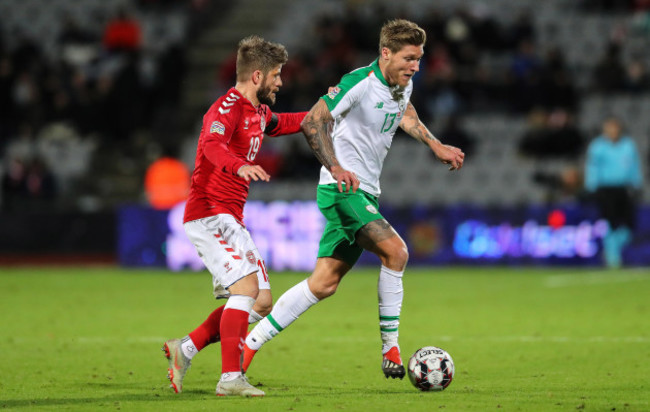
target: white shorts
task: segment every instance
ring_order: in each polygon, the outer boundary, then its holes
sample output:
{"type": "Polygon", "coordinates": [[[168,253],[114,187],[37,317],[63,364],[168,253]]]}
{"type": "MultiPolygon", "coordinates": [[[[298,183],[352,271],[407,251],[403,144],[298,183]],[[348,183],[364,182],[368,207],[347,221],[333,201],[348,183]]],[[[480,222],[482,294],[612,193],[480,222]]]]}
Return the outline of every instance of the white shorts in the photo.
{"type": "Polygon", "coordinates": [[[248,231],[232,216],[228,214],[220,214],[184,223],[184,229],[188,237],[195,247],[206,267],[212,275],[214,294],[215,298],[226,298],[230,295],[226,289],[239,280],[253,272],[257,272],[259,289],[271,289],[265,265],[248,231]]]}

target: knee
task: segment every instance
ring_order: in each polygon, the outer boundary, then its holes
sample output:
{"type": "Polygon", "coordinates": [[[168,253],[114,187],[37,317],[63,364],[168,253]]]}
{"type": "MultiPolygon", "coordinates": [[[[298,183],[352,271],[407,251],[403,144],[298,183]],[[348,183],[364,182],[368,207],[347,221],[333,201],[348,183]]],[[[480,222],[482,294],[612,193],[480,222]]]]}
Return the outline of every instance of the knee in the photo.
{"type": "Polygon", "coordinates": [[[311,291],[317,299],[321,300],[333,295],[336,292],[339,282],[334,280],[325,281],[321,280],[317,281],[309,280],[308,284],[311,291]]]}
{"type": "Polygon", "coordinates": [[[259,289],[257,277],[256,272],[252,273],[239,280],[229,287],[228,290],[232,295],[245,295],[257,300],[259,293],[259,289]]]}
{"type": "Polygon", "coordinates": [[[409,253],[406,244],[402,243],[400,245],[392,249],[388,255],[383,259],[382,258],[382,263],[391,270],[402,271],[404,270],[408,262],[409,257],[409,253]]]}
{"type": "Polygon", "coordinates": [[[271,299],[267,299],[264,295],[260,294],[254,305],[253,310],[258,314],[263,317],[267,316],[271,312],[273,305],[271,299]]]}

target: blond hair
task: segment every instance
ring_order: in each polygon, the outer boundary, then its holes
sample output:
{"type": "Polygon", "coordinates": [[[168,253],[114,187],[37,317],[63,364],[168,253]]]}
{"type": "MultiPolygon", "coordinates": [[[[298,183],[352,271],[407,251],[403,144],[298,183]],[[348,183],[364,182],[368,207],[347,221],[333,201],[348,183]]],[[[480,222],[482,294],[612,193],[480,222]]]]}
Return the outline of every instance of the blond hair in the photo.
{"type": "Polygon", "coordinates": [[[411,45],[420,46],[425,44],[426,40],[426,32],[416,24],[410,21],[403,19],[394,19],[385,23],[381,29],[379,47],[379,53],[385,47],[394,53],[398,52],[404,45],[411,45]]]}
{"type": "Polygon", "coordinates": [[[245,81],[254,71],[259,70],[265,75],[269,73],[275,67],[286,63],[288,59],[288,54],[284,46],[278,43],[269,42],[258,36],[253,35],[245,38],[239,42],[238,47],[236,65],[236,71],[237,81],[245,81]]]}

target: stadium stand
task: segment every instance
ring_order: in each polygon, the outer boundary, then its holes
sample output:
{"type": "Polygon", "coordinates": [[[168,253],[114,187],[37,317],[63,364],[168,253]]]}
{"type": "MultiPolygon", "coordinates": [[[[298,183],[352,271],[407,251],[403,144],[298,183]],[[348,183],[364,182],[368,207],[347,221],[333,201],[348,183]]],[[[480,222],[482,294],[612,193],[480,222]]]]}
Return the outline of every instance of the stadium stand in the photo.
{"type": "MultiPolygon", "coordinates": [[[[38,202],[86,210],[110,208],[119,203],[144,201],[142,181],[145,168],[163,152],[174,151],[192,167],[200,118],[215,96],[232,84],[232,53],[238,40],[252,32],[287,45],[291,57],[283,72],[284,85],[275,110],[305,110],[347,71],[369,63],[376,53],[377,29],[386,18],[401,16],[415,20],[428,30],[429,40],[413,98],[421,116],[436,135],[442,130],[449,115],[459,116],[459,127],[474,139],[474,148],[461,173],[447,173],[421,146],[398,133],[384,168],[382,202],[395,205],[468,203],[505,205],[579,200],[579,192],[565,193],[557,184],[563,175],[582,168],[583,156],[536,159],[517,150],[533,110],[540,110],[548,117],[558,108],[568,112],[586,141],[595,136],[605,115],[619,115],[645,155],[650,151],[650,117],[645,114],[650,103],[649,74],[650,13],[631,1],[606,12],[597,2],[564,0],[530,0],[458,1],[362,2],[304,0],[213,2],[93,0],[84,1],[8,0],[0,1],[0,51],[0,104],[12,104],[0,117],[2,168],[6,181],[16,152],[44,152],[41,157],[57,181],[57,195],[38,202]],[[124,5],[142,28],[142,47],[134,61],[128,55],[116,58],[98,45],[109,19],[124,5]],[[76,102],[97,97],[113,114],[110,121],[76,102]],[[604,88],[596,73],[619,73],[621,81],[604,88]],[[136,120],[117,106],[130,101],[140,102],[136,120]],[[78,46],[64,53],[64,39],[78,46]],[[120,86],[128,92],[101,95],[120,86]],[[66,96],[75,104],[66,107],[66,96]],[[61,157],[72,160],[62,166],[61,157]]],[[[300,136],[267,141],[260,155],[277,156],[278,174],[270,184],[257,184],[251,192],[252,200],[312,199],[318,166],[300,136]]],[[[11,192],[0,194],[0,207],[9,208],[11,192]]],[[[646,184],[643,200],[650,201],[650,191],[646,184]]]]}

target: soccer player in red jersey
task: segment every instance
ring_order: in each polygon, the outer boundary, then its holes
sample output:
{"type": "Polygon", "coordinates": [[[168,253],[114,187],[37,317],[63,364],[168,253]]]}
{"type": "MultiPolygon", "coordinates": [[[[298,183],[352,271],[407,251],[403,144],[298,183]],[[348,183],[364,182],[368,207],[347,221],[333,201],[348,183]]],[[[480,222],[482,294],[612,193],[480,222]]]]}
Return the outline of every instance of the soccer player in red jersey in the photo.
{"type": "Polygon", "coordinates": [[[249,324],[259,320],[270,312],[272,304],[269,282],[264,262],[243,223],[243,208],[248,194],[250,181],[269,181],[270,177],[262,167],[254,163],[265,135],[276,136],[297,133],[305,113],[273,113],[268,107],[276,102],[276,93],[282,85],[280,73],[289,56],[283,45],[269,42],[257,36],[251,36],[240,41],[237,56],[236,85],[214,103],[204,116],[184,219],[184,228],[213,278],[214,294],[216,298],[227,298],[226,304],[213,311],[204,322],[184,338],[168,340],[162,347],[169,362],[168,377],[174,390],[178,393],[182,391],[182,381],[194,355],[211,343],[221,340],[222,374],[216,389],[217,395],[264,396],[264,392],[249,384],[242,372],[240,362],[242,348],[249,324]]]}

